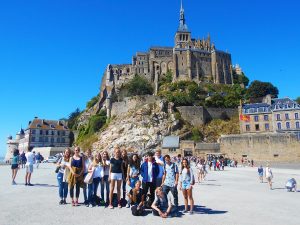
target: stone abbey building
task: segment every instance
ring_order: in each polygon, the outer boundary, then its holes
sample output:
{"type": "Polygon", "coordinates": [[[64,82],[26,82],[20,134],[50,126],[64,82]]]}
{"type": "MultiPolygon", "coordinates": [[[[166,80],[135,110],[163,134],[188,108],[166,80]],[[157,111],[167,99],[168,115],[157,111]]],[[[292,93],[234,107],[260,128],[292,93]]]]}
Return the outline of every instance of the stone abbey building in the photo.
{"type": "Polygon", "coordinates": [[[112,90],[118,91],[118,88],[133,78],[136,73],[148,79],[155,87],[155,94],[157,94],[158,88],[158,81],[164,76],[165,76],[168,70],[172,71],[173,77],[173,81],[184,80],[190,80],[198,83],[205,82],[209,82],[219,84],[233,84],[232,71],[232,66],[231,55],[228,53],[223,51],[217,50],[215,46],[211,41],[210,35],[205,39],[196,39],[192,38],[191,33],[187,26],[183,7],[181,3],[179,26],[175,35],[174,47],[151,47],[148,52],[137,52],[135,56],[133,56],[131,64],[113,65],[109,64],[102,81],[101,95],[105,98],[110,96],[112,90]]]}

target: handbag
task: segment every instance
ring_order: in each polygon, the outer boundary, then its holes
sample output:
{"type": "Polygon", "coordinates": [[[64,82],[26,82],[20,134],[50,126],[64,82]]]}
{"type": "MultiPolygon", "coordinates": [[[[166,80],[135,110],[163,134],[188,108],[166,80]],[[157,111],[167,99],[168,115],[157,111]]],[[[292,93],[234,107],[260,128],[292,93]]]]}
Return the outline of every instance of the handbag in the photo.
{"type": "MultiPolygon", "coordinates": [[[[60,172],[59,171],[61,166],[60,165],[56,167],[55,172],[56,173],[60,172]]],[[[60,158],[58,162],[60,164],[62,162],[62,158],[60,158]]]]}
{"type": "Polygon", "coordinates": [[[91,184],[93,181],[94,168],[93,171],[88,173],[85,177],[84,179],[84,183],[89,184],[91,184]]]}
{"type": "Polygon", "coordinates": [[[57,166],[55,170],[55,173],[58,173],[60,169],[60,166],[57,166]]]}

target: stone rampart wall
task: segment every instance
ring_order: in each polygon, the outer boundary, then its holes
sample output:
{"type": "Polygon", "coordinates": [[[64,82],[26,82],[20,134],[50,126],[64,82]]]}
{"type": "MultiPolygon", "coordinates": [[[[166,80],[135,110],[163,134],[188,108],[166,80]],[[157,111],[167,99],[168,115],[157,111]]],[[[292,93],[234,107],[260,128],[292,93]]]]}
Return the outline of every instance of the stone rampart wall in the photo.
{"type": "Polygon", "coordinates": [[[234,158],[240,160],[243,156],[256,161],[268,161],[291,162],[300,162],[300,143],[297,139],[295,135],[291,134],[279,134],[273,133],[267,134],[259,134],[237,135],[230,135],[222,136],[220,139],[221,152],[227,154],[230,158],[234,158]]]}

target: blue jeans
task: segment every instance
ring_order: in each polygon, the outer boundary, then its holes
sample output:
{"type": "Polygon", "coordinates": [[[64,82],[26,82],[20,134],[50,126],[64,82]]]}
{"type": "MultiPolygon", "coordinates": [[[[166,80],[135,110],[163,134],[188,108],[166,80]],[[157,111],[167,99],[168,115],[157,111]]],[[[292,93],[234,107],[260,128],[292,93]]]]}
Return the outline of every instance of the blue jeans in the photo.
{"type": "Polygon", "coordinates": [[[87,198],[88,197],[87,199],[88,203],[92,204],[93,200],[93,193],[94,187],[94,183],[92,182],[93,183],[86,185],[88,186],[87,190],[88,194],[87,198]]]}
{"type": "Polygon", "coordinates": [[[103,202],[104,200],[104,186],[106,190],[106,200],[107,204],[109,201],[109,197],[110,185],[108,180],[109,176],[110,175],[106,175],[102,178],[101,187],[101,198],[103,202]]]}
{"type": "MultiPolygon", "coordinates": [[[[83,194],[85,203],[88,199],[87,192],[87,185],[85,184],[83,188],[83,194]]],[[[84,179],[86,177],[87,173],[85,173],[84,175],[84,179]]]]}
{"type": "Polygon", "coordinates": [[[68,184],[67,182],[63,182],[63,173],[60,173],[60,171],[57,175],[58,184],[59,188],[59,197],[62,199],[66,199],[68,194],[68,184]]]}
{"type": "Polygon", "coordinates": [[[93,185],[94,199],[96,198],[97,194],[97,192],[101,179],[100,177],[96,177],[98,178],[94,178],[93,181],[93,185]]]}

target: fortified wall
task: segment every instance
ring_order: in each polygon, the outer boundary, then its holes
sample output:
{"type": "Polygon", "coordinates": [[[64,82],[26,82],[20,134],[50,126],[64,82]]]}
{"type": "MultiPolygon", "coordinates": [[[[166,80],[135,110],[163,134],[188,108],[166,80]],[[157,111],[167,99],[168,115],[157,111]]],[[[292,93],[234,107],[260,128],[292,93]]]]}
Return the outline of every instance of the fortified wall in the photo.
{"type": "Polygon", "coordinates": [[[295,162],[300,162],[300,143],[297,138],[295,134],[279,133],[267,133],[263,134],[258,134],[236,135],[228,135],[220,137],[220,144],[221,152],[226,154],[229,158],[241,159],[242,157],[246,157],[255,161],[262,161],[295,162]]]}
{"type": "Polygon", "coordinates": [[[218,108],[207,108],[200,106],[183,106],[181,107],[177,107],[177,109],[180,113],[182,118],[189,123],[194,126],[199,126],[207,123],[213,119],[228,119],[238,114],[238,110],[236,109],[230,108],[226,109],[218,108]]]}
{"type": "Polygon", "coordinates": [[[154,104],[161,100],[161,98],[157,96],[147,95],[149,96],[142,96],[128,97],[124,98],[124,100],[120,102],[116,102],[112,103],[111,112],[111,116],[118,116],[128,112],[129,111],[134,109],[138,109],[147,104],[154,104]]]}

